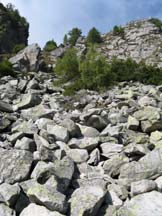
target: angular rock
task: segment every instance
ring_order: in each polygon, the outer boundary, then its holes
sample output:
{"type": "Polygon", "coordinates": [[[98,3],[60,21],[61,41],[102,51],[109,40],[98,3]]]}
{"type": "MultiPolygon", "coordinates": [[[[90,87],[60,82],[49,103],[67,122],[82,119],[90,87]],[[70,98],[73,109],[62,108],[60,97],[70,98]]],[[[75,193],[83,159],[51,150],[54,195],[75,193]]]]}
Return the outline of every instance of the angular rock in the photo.
{"type": "Polygon", "coordinates": [[[0,111],[5,112],[10,112],[8,113],[13,112],[13,109],[11,105],[3,101],[0,101],[0,111]]]}
{"type": "Polygon", "coordinates": [[[48,209],[52,211],[57,211],[61,213],[66,213],[67,209],[66,197],[62,194],[56,190],[52,188],[45,185],[40,185],[42,184],[34,183],[36,184],[32,186],[33,187],[28,189],[27,194],[28,195],[30,200],[35,203],[41,205],[45,206],[48,209]]]}
{"type": "Polygon", "coordinates": [[[118,144],[108,143],[104,143],[100,145],[102,153],[103,156],[109,158],[119,153],[123,150],[123,146],[118,144]]]}
{"type": "Polygon", "coordinates": [[[41,48],[37,45],[39,44],[31,44],[21,51],[15,56],[9,59],[9,60],[12,64],[14,68],[20,71],[26,72],[31,71],[38,71],[40,66],[40,58],[41,48]]]}
{"type": "Polygon", "coordinates": [[[162,190],[162,176],[158,177],[155,181],[155,182],[157,186],[158,191],[161,192],[162,190]]]}
{"type": "Polygon", "coordinates": [[[97,147],[99,143],[99,137],[83,137],[85,138],[77,139],[74,138],[69,141],[68,144],[70,148],[76,148],[85,149],[89,151],[90,151],[97,147]]]}
{"type": "Polygon", "coordinates": [[[97,148],[95,149],[91,152],[89,160],[86,162],[89,164],[93,164],[94,166],[98,165],[98,164],[100,161],[100,152],[97,148]]]}
{"type": "Polygon", "coordinates": [[[101,132],[101,136],[107,136],[107,135],[118,138],[123,126],[121,125],[113,126],[109,125],[101,132]]]}
{"type": "Polygon", "coordinates": [[[123,165],[120,170],[120,174],[119,178],[123,183],[128,185],[132,183],[133,182],[138,181],[144,179],[152,179],[156,178],[162,174],[162,148],[158,149],[156,149],[149,153],[143,157],[137,162],[133,161],[134,162],[128,163],[123,165]]]}
{"type": "Polygon", "coordinates": [[[69,132],[70,137],[77,137],[75,138],[80,137],[81,137],[81,131],[78,125],[76,124],[75,123],[73,120],[66,118],[68,119],[63,120],[61,123],[62,126],[66,128],[67,128],[67,129],[69,132]]]}
{"type": "Polygon", "coordinates": [[[18,198],[20,193],[20,189],[18,185],[11,185],[7,183],[4,183],[0,185],[0,201],[5,203],[7,205],[11,207],[15,207],[14,206],[18,198]]]}
{"type": "Polygon", "coordinates": [[[0,149],[0,182],[4,182],[13,184],[13,183],[22,181],[28,178],[28,177],[31,167],[33,159],[33,158],[31,153],[27,151],[15,150],[16,149],[10,150],[0,149]]]}
{"type": "Polygon", "coordinates": [[[128,129],[137,131],[137,130],[139,126],[139,121],[135,118],[131,116],[128,117],[127,127],[128,129]]]}
{"type": "Polygon", "coordinates": [[[118,155],[115,155],[108,160],[105,161],[103,167],[104,170],[106,174],[110,175],[111,176],[115,176],[119,174],[120,172],[120,168],[121,168],[123,164],[127,164],[129,161],[128,157],[124,156],[126,155],[120,154],[116,154],[118,155]]]}
{"type": "Polygon", "coordinates": [[[64,127],[58,125],[52,126],[54,125],[47,125],[47,130],[49,134],[51,134],[55,136],[56,140],[66,142],[64,143],[68,142],[69,138],[69,134],[68,130],[64,127]]]}
{"type": "Polygon", "coordinates": [[[11,122],[8,118],[4,117],[5,118],[0,118],[0,132],[2,132],[6,129],[11,125],[11,122]]]}
{"type": "Polygon", "coordinates": [[[17,122],[17,124],[15,125],[13,125],[12,130],[11,128],[12,132],[20,132],[25,134],[26,135],[31,135],[29,136],[33,135],[33,134],[38,132],[38,129],[35,124],[31,121],[25,121],[21,122],[17,122]]]}
{"type": "Polygon", "coordinates": [[[71,210],[70,214],[71,216],[86,215],[93,216],[97,216],[98,211],[104,200],[105,194],[105,192],[101,187],[97,186],[88,186],[86,187],[82,187],[74,191],[70,200],[71,206],[71,210]]]}
{"type": "Polygon", "coordinates": [[[20,216],[64,216],[58,212],[55,211],[51,211],[46,208],[46,207],[34,204],[35,203],[32,203],[21,212],[20,216]]]}
{"type": "Polygon", "coordinates": [[[138,111],[134,113],[134,117],[138,119],[140,122],[141,120],[141,127],[143,132],[151,132],[162,129],[162,118],[161,114],[160,109],[159,109],[155,107],[147,106],[145,107],[141,110],[138,111]]]}
{"type": "Polygon", "coordinates": [[[150,138],[150,142],[156,145],[157,142],[162,140],[162,132],[158,131],[155,131],[151,133],[150,138]]]}
{"type": "Polygon", "coordinates": [[[148,192],[155,190],[156,190],[157,186],[155,182],[153,180],[143,179],[145,180],[141,180],[136,182],[132,182],[131,185],[131,196],[136,196],[136,195],[148,192]]]}
{"type": "Polygon", "coordinates": [[[21,140],[17,140],[15,146],[13,146],[17,149],[26,150],[27,151],[34,152],[36,150],[36,146],[34,141],[32,139],[25,137],[24,136],[21,140]]]}
{"type": "Polygon", "coordinates": [[[12,145],[14,145],[17,140],[22,138],[24,135],[24,133],[22,132],[17,132],[15,133],[14,133],[6,138],[9,140],[7,141],[11,142],[12,145]]]}
{"type": "Polygon", "coordinates": [[[21,109],[27,109],[31,107],[35,106],[41,103],[41,101],[40,97],[36,94],[24,94],[22,97],[21,101],[17,104],[14,106],[14,110],[21,109]]]}
{"type": "Polygon", "coordinates": [[[68,156],[76,163],[80,163],[85,162],[87,161],[89,157],[88,152],[86,149],[70,149],[67,153],[68,156]]]}
{"type": "Polygon", "coordinates": [[[21,112],[21,116],[23,116],[23,118],[28,120],[32,119],[33,121],[37,121],[35,120],[42,118],[47,118],[52,119],[54,115],[54,110],[49,109],[47,106],[41,104],[39,105],[38,105],[34,107],[27,109],[22,110],[21,112]]]}
{"type": "Polygon", "coordinates": [[[85,126],[81,125],[78,124],[78,125],[80,128],[82,135],[86,137],[98,137],[100,134],[98,130],[92,127],[85,126]]]}
{"type": "Polygon", "coordinates": [[[107,125],[107,123],[101,116],[95,115],[94,115],[90,116],[90,117],[86,123],[87,125],[92,127],[95,128],[100,131],[104,129],[107,125]]]}
{"type": "Polygon", "coordinates": [[[118,216],[131,216],[129,215],[138,216],[157,216],[162,215],[162,201],[161,203],[162,198],[162,194],[156,191],[151,191],[153,192],[146,193],[136,196],[126,203],[117,213],[118,216]]]}

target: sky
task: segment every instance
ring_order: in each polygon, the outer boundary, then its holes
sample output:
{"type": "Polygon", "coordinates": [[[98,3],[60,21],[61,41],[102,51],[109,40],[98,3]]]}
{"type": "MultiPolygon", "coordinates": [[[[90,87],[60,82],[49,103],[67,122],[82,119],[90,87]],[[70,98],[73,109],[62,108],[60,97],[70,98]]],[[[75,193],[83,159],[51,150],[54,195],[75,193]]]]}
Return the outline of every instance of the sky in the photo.
{"type": "Polygon", "coordinates": [[[24,16],[30,24],[30,29],[29,44],[33,43],[37,43],[42,46],[49,40],[54,39],[57,43],[61,43],[65,34],[69,32],[73,27],[77,27],[82,29],[83,35],[86,35],[89,30],[93,27],[95,27],[102,33],[106,33],[112,29],[114,25],[124,25],[131,20],[135,20],[145,18],[153,17],[162,19],[162,0],[0,0],[3,4],[12,3],[19,10],[20,14],[24,16]]]}

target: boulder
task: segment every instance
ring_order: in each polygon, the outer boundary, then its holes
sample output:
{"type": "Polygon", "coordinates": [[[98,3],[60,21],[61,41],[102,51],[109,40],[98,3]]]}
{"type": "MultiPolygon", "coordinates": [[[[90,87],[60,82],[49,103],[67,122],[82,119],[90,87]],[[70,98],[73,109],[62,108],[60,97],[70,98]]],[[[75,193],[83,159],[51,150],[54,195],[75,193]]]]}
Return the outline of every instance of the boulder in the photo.
{"type": "Polygon", "coordinates": [[[124,206],[120,208],[118,212],[117,213],[118,216],[131,216],[129,215],[138,216],[157,216],[162,215],[162,194],[156,191],[151,191],[153,192],[150,192],[138,195],[132,198],[130,201],[126,202],[124,206]]]}
{"type": "Polygon", "coordinates": [[[19,71],[25,72],[32,71],[36,71],[36,73],[39,69],[41,61],[40,62],[41,52],[41,48],[37,45],[39,44],[33,44],[28,46],[22,50],[15,56],[9,59],[9,60],[15,69],[19,71]]]}
{"type": "Polygon", "coordinates": [[[75,123],[73,120],[67,118],[61,122],[61,125],[66,128],[67,128],[67,129],[69,132],[70,137],[77,137],[75,138],[80,137],[81,137],[81,131],[78,125],[76,124],[75,123]]]}
{"type": "Polygon", "coordinates": [[[110,158],[115,155],[119,153],[123,150],[123,146],[122,145],[106,142],[108,143],[104,143],[100,145],[102,153],[100,154],[107,158],[110,158]]]}
{"type": "Polygon", "coordinates": [[[141,127],[142,131],[147,133],[150,132],[151,132],[162,129],[162,116],[159,108],[154,107],[150,106],[147,106],[142,109],[135,112],[133,116],[138,120],[141,122],[141,127]]]}
{"type": "Polygon", "coordinates": [[[67,129],[67,128],[64,127],[59,125],[47,125],[47,129],[48,133],[54,135],[57,141],[62,141],[66,143],[67,141],[68,143],[69,137],[69,133],[67,129]]]}
{"type": "Polygon", "coordinates": [[[19,186],[15,184],[16,185],[11,185],[7,183],[4,183],[0,185],[0,202],[2,202],[11,207],[15,207],[13,206],[15,205],[20,193],[20,188],[19,186]]]}
{"type": "Polygon", "coordinates": [[[85,149],[89,151],[93,150],[94,149],[98,146],[99,142],[99,137],[84,137],[80,139],[78,139],[74,138],[69,141],[68,144],[70,148],[76,148],[85,149]]]}
{"type": "Polygon", "coordinates": [[[24,94],[22,97],[20,102],[14,106],[15,111],[16,110],[19,109],[27,109],[31,107],[35,106],[41,103],[41,101],[40,97],[36,94],[24,94]]]}
{"type": "Polygon", "coordinates": [[[9,112],[9,113],[13,112],[13,109],[11,105],[10,104],[3,101],[0,101],[0,111],[5,112],[9,112]]]}
{"type": "Polygon", "coordinates": [[[67,209],[66,196],[62,194],[56,190],[51,187],[47,186],[48,185],[43,185],[36,183],[32,187],[28,189],[27,194],[29,197],[30,201],[44,206],[48,209],[52,211],[57,211],[61,213],[66,213],[67,209]]]}
{"type": "Polygon", "coordinates": [[[127,123],[127,127],[128,129],[137,131],[137,130],[139,126],[139,121],[135,118],[131,116],[129,116],[128,119],[127,123]]]}
{"type": "Polygon", "coordinates": [[[32,155],[31,153],[27,151],[17,150],[16,149],[10,150],[2,149],[1,147],[0,152],[0,173],[1,173],[0,177],[0,181],[1,183],[5,181],[7,183],[11,183],[11,184],[22,181],[27,179],[29,175],[33,159],[32,155]]]}
{"type": "Polygon", "coordinates": [[[143,179],[145,180],[141,180],[136,182],[132,182],[131,185],[131,196],[136,196],[136,195],[148,192],[155,190],[156,190],[157,186],[157,185],[153,180],[143,179]]]}
{"type": "Polygon", "coordinates": [[[143,157],[138,161],[137,162],[135,161],[123,165],[120,170],[120,174],[119,178],[123,183],[128,185],[132,183],[133,182],[138,181],[144,179],[152,179],[156,178],[162,174],[162,148],[160,148],[154,150],[143,157]]]}
{"type": "Polygon", "coordinates": [[[78,124],[78,125],[80,128],[82,135],[86,137],[96,137],[100,135],[99,131],[96,129],[92,127],[90,127],[78,124]]]}
{"type": "Polygon", "coordinates": [[[34,203],[32,203],[24,209],[21,213],[20,216],[64,216],[58,212],[54,211],[51,211],[46,208],[46,207],[38,205],[34,203]]]}
{"type": "Polygon", "coordinates": [[[34,107],[28,108],[30,109],[25,109],[21,111],[21,116],[23,116],[23,118],[28,120],[32,119],[34,121],[38,120],[36,119],[45,118],[52,119],[54,115],[54,110],[49,109],[47,106],[41,104],[39,105],[38,105],[34,107]]]}
{"type": "Polygon", "coordinates": [[[17,140],[14,147],[17,149],[26,150],[27,151],[34,152],[36,150],[36,146],[34,141],[32,139],[25,137],[24,136],[21,140],[17,140]]]}
{"type": "Polygon", "coordinates": [[[98,215],[98,211],[104,200],[105,194],[105,192],[101,187],[97,186],[89,186],[85,187],[81,187],[74,191],[70,200],[70,208],[71,210],[70,215],[72,216],[85,215],[92,216],[96,216],[98,215]]]}

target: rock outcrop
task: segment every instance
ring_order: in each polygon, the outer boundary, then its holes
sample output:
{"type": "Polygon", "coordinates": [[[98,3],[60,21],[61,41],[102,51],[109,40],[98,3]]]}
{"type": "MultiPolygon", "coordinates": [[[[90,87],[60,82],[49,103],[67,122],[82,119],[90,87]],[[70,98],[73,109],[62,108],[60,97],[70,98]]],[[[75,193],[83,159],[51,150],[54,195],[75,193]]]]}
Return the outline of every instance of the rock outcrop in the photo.
{"type": "MultiPolygon", "coordinates": [[[[162,49],[162,34],[161,29],[152,22],[151,23],[151,19],[145,19],[141,20],[133,21],[124,26],[122,26],[124,33],[125,34],[119,35],[114,35],[112,31],[106,34],[102,35],[103,41],[103,43],[99,44],[98,49],[98,51],[102,53],[107,59],[109,62],[113,57],[117,57],[119,59],[124,59],[124,60],[131,57],[131,58],[137,62],[144,61],[146,64],[151,65],[155,64],[159,67],[162,67],[161,59],[162,57],[161,51],[162,49]]],[[[76,46],[77,51],[78,49],[78,54],[83,54],[86,50],[85,41],[85,37],[78,39],[76,46]]]]}
{"type": "Polygon", "coordinates": [[[25,18],[20,16],[18,10],[14,9],[12,5],[8,5],[8,7],[5,7],[1,2],[0,4],[0,28],[1,26],[0,33],[0,54],[9,53],[11,53],[16,46],[19,45],[23,46],[22,45],[26,46],[28,42],[29,30],[29,24],[26,20],[25,18]]]}

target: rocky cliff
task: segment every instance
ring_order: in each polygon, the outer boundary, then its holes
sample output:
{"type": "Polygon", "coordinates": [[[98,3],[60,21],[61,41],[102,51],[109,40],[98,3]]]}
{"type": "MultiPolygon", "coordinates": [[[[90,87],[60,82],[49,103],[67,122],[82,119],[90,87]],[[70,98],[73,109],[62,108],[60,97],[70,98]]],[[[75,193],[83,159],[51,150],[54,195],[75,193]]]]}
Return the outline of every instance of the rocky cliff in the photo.
{"type": "Polygon", "coordinates": [[[20,16],[18,10],[14,9],[10,4],[10,7],[4,7],[2,3],[0,3],[0,54],[12,52],[16,45],[22,45],[26,46],[28,42],[27,39],[28,39],[29,25],[25,18],[20,16]]]}
{"type": "MultiPolygon", "coordinates": [[[[107,57],[108,60],[110,60],[114,57],[116,57],[120,59],[126,59],[130,57],[136,61],[138,62],[143,60],[144,61],[148,64],[155,64],[160,67],[162,67],[162,33],[161,28],[157,25],[156,24],[156,19],[143,19],[145,20],[141,20],[133,21],[122,27],[124,33],[120,35],[115,35],[112,31],[102,36],[103,38],[103,43],[100,44],[102,45],[98,45],[98,50],[107,57]]],[[[85,51],[85,38],[80,38],[77,43],[76,46],[79,52],[85,51]]]]}

